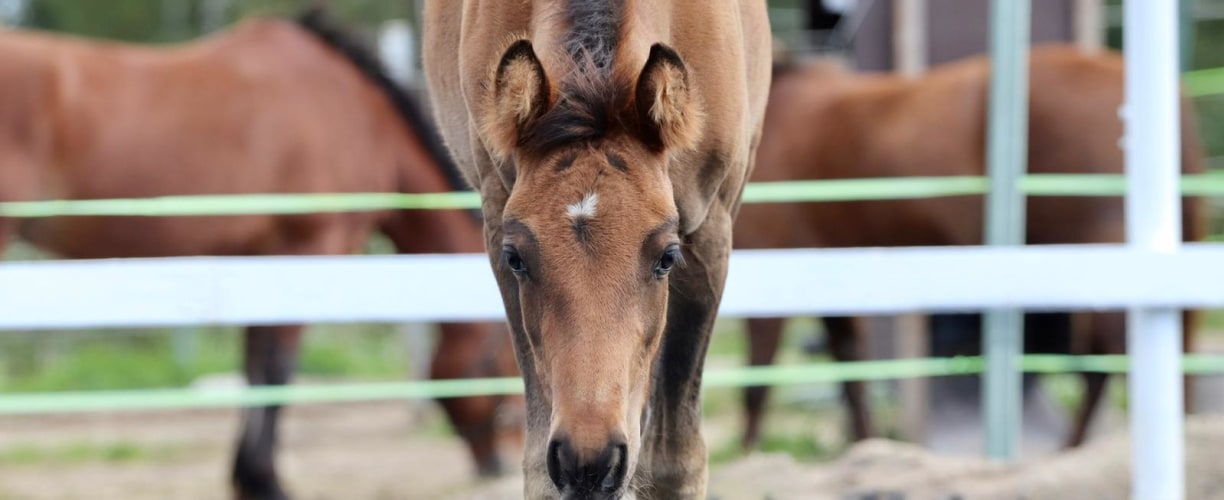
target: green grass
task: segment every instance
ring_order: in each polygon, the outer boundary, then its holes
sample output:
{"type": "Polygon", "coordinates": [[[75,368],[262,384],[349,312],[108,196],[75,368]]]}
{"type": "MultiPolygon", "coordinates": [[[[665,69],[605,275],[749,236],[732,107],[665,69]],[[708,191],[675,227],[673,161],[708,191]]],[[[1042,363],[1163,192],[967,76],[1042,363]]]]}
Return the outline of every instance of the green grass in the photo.
{"type": "Polygon", "coordinates": [[[177,366],[169,354],[156,346],[128,346],[129,342],[91,342],[63,352],[42,355],[42,350],[35,346],[23,345],[18,348],[41,358],[32,357],[20,361],[7,350],[0,366],[4,368],[4,377],[0,386],[5,392],[30,392],[76,390],[109,390],[179,386],[188,383],[197,375],[209,372],[208,365],[214,365],[217,371],[233,368],[233,360],[223,360],[213,356],[189,366],[177,366]]]}
{"type": "MultiPolygon", "coordinates": [[[[775,387],[770,396],[763,433],[757,451],[769,453],[785,453],[800,461],[816,461],[828,459],[836,454],[844,444],[840,441],[827,443],[816,430],[840,421],[841,407],[836,401],[813,402],[811,396],[813,386],[775,387]]],[[[730,426],[731,431],[724,439],[710,443],[710,462],[715,465],[730,463],[743,455],[740,446],[742,419],[742,388],[715,388],[703,391],[702,402],[703,414],[707,420],[715,420],[730,426]]],[[[707,371],[725,367],[741,366],[747,364],[747,339],[745,321],[728,319],[717,322],[708,353],[707,371]]],[[[823,331],[818,322],[810,318],[795,318],[784,324],[782,344],[777,357],[777,363],[796,363],[829,362],[828,355],[809,356],[803,352],[803,345],[823,331]]],[[[815,389],[835,391],[835,384],[816,384],[826,386],[815,389]]],[[[886,405],[880,403],[875,409],[882,411],[886,405]]]]}
{"type": "MultiPolygon", "coordinates": [[[[52,332],[6,332],[0,339],[0,392],[32,392],[82,390],[114,390],[148,388],[182,387],[207,374],[239,372],[241,355],[240,332],[237,328],[198,328],[184,331],[192,346],[187,356],[176,359],[172,332],[162,330],[134,331],[52,332]]],[[[297,373],[299,377],[376,380],[402,379],[410,373],[410,360],[402,338],[393,326],[386,325],[326,325],[309,328],[305,335],[297,373]]]]}
{"type": "Polygon", "coordinates": [[[186,454],[186,450],[177,447],[161,445],[153,446],[122,441],[106,443],[80,442],[57,445],[33,444],[26,443],[13,445],[0,450],[0,465],[8,466],[57,465],[89,463],[106,463],[115,464],[145,462],[150,463],[157,462],[161,463],[181,457],[186,454]]]}
{"type": "Polygon", "coordinates": [[[401,379],[410,373],[410,360],[400,334],[394,325],[372,325],[325,325],[313,327],[307,332],[301,359],[301,374],[341,378],[382,379],[401,379]]]}
{"type": "MultiPolygon", "coordinates": [[[[773,390],[762,427],[762,436],[755,451],[766,453],[784,453],[801,462],[812,462],[826,460],[835,456],[849,444],[838,426],[843,425],[845,415],[839,399],[814,402],[800,395],[804,392],[810,392],[813,387],[780,387],[773,390]]],[[[727,388],[708,391],[703,395],[703,407],[707,421],[715,421],[728,432],[710,444],[709,454],[711,463],[715,465],[730,463],[743,456],[741,444],[743,422],[740,389],[727,388]]],[[[882,417],[891,411],[892,405],[887,401],[875,400],[872,409],[882,417]]],[[[834,384],[825,384],[831,392],[837,390],[834,384]]]]}
{"type": "Polygon", "coordinates": [[[1211,309],[1203,312],[1201,320],[1201,327],[1208,330],[1224,330],[1224,309],[1211,309]]]}
{"type": "MultiPolygon", "coordinates": [[[[801,462],[813,462],[827,459],[836,455],[837,449],[817,440],[815,434],[811,432],[789,432],[781,431],[775,428],[767,428],[756,451],[764,453],[784,453],[801,462]]],[[[724,465],[735,461],[743,456],[738,438],[725,441],[721,446],[710,451],[709,460],[712,465],[724,465]]]]}

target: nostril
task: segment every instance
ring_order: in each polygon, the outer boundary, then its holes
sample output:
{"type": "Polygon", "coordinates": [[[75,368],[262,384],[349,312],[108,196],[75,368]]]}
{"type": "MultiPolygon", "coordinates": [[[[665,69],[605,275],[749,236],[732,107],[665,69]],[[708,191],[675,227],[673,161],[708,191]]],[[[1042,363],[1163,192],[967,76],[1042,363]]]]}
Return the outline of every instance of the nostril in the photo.
{"type": "Polygon", "coordinates": [[[597,453],[590,453],[584,458],[573,446],[568,438],[557,438],[550,441],[547,448],[546,464],[550,479],[559,491],[564,495],[578,495],[583,498],[595,494],[613,494],[621,490],[626,480],[628,469],[628,449],[623,440],[614,440],[597,453]]]}
{"type": "Polygon", "coordinates": [[[547,458],[546,462],[549,475],[555,486],[560,490],[564,490],[565,486],[565,474],[562,469],[562,459],[561,455],[563,445],[562,441],[554,439],[550,441],[547,453],[547,458]]]}
{"type": "Polygon", "coordinates": [[[627,468],[627,447],[624,443],[610,446],[608,451],[609,455],[605,463],[606,471],[600,485],[601,489],[606,492],[613,492],[619,490],[625,479],[627,468]]]}

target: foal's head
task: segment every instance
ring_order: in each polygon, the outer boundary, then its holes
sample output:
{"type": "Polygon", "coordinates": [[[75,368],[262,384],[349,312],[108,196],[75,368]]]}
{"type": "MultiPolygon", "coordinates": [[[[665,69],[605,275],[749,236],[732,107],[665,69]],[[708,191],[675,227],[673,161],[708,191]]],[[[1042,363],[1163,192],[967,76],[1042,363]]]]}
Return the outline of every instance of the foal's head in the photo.
{"type": "Polygon", "coordinates": [[[678,214],[668,170],[668,155],[695,146],[702,120],[684,62],[677,53],[664,45],[653,45],[646,63],[624,72],[591,62],[575,64],[555,85],[528,41],[521,40],[507,49],[492,77],[490,112],[483,120],[483,135],[502,164],[500,172],[511,191],[502,222],[504,238],[499,272],[512,273],[530,351],[519,356],[530,356],[543,398],[551,409],[551,428],[546,460],[550,477],[565,497],[614,497],[622,493],[636,465],[644,409],[650,389],[653,365],[665,324],[669,274],[684,266],[678,214]]]}

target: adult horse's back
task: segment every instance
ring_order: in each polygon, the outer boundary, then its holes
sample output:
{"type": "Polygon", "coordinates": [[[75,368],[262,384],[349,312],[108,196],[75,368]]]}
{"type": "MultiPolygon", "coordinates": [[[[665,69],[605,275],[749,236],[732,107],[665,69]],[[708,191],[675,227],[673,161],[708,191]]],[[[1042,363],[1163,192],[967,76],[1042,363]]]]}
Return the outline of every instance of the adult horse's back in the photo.
{"type": "Polygon", "coordinates": [[[504,299],[527,392],[526,495],[530,498],[617,498],[634,494],[662,498],[704,498],[707,471],[705,445],[700,432],[700,380],[708,339],[722,293],[731,242],[731,228],[758,141],[770,79],[770,36],[765,3],[758,0],[706,2],[614,0],[434,1],[425,4],[425,68],[443,133],[465,176],[482,194],[487,249],[504,299]]]}

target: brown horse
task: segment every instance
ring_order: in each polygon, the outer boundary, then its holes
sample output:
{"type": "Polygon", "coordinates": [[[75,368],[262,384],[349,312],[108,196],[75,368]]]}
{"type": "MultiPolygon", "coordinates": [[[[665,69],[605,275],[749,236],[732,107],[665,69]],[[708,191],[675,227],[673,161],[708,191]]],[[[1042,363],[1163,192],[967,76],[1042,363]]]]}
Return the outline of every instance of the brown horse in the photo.
{"type": "MultiPolygon", "coordinates": [[[[323,192],[443,192],[462,185],[423,111],[384,75],[376,60],[313,10],[296,22],[272,19],[249,20],[224,33],[181,46],[153,48],[27,31],[0,30],[0,200],[83,199],[200,194],[323,192]]],[[[17,234],[41,248],[65,258],[105,258],[219,255],[347,254],[360,250],[373,231],[385,233],[402,253],[478,252],[482,247],[480,227],[473,213],[461,211],[383,211],[379,212],[199,217],[68,217],[27,220],[0,219],[0,238],[17,234]]],[[[247,408],[232,474],[238,498],[286,498],[273,467],[279,406],[247,408]]],[[[431,375],[437,378],[508,375],[516,372],[511,359],[491,357],[487,346],[507,338],[500,325],[444,323],[431,375]]],[[[270,385],[288,384],[295,365],[302,325],[260,325],[247,329],[245,371],[250,384],[270,385]]],[[[466,438],[482,474],[499,471],[494,413],[504,398],[476,397],[441,400],[458,432],[466,438]]]]}
{"type": "MultiPolygon", "coordinates": [[[[984,175],[989,58],[975,57],[934,68],[916,80],[887,74],[855,74],[828,60],[780,66],[774,76],[763,139],[758,154],[754,181],[921,176],[984,175]]],[[[1065,46],[1041,46],[1032,50],[1028,171],[1034,173],[1122,173],[1124,156],[1118,145],[1123,130],[1117,112],[1123,98],[1123,62],[1116,53],[1089,55],[1065,46]]],[[[850,247],[980,245],[983,237],[983,200],[979,195],[930,199],[799,204],[767,204],[746,206],[736,224],[736,248],[850,247]]],[[[1123,203],[1119,197],[1029,197],[1027,241],[1028,245],[1124,242],[1123,203]]],[[[1124,313],[1075,314],[1072,322],[1072,350],[1077,353],[1125,353],[1124,313]]],[[[858,322],[851,317],[823,317],[831,355],[838,361],[860,359],[858,322]]],[[[770,365],[780,342],[782,318],[750,318],[750,364],[770,365]]],[[[1080,445],[1107,382],[1105,373],[1086,373],[1086,395],[1066,445],[1080,445]]],[[[851,411],[852,435],[858,440],[874,435],[862,382],[846,382],[843,395],[851,411]]],[[[750,449],[757,443],[767,387],[753,387],[745,391],[746,419],[744,446],[750,449]]],[[[1186,173],[1202,172],[1201,153],[1189,105],[1184,109],[1182,170],[1186,173]]],[[[1200,208],[1189,199],[1183,205],[1185,239],[1198,240],[1203,235],[1200,208]]],[[[1192,315],[1186,314],[1186,349],[1191,348],[1192,315]]]]}
{"type": "Polygon", "coordinates": [[[484,0],[434,1],[425,4],[425,68],[443,133],[465,176],[482,193],[487,249],[504,299],[527,392],[528,416],[525,493],[528,498],[615,498],[636,494],[653,498],[704,498],[707,474],[705,445],[700,433],[700,381],[709,335],[719,305],[731,243],[731,230],[759,137],[770,76],[770,35],[765,3],[755,0],[708,2],[609,0],[521,1],[484,0]]]}

